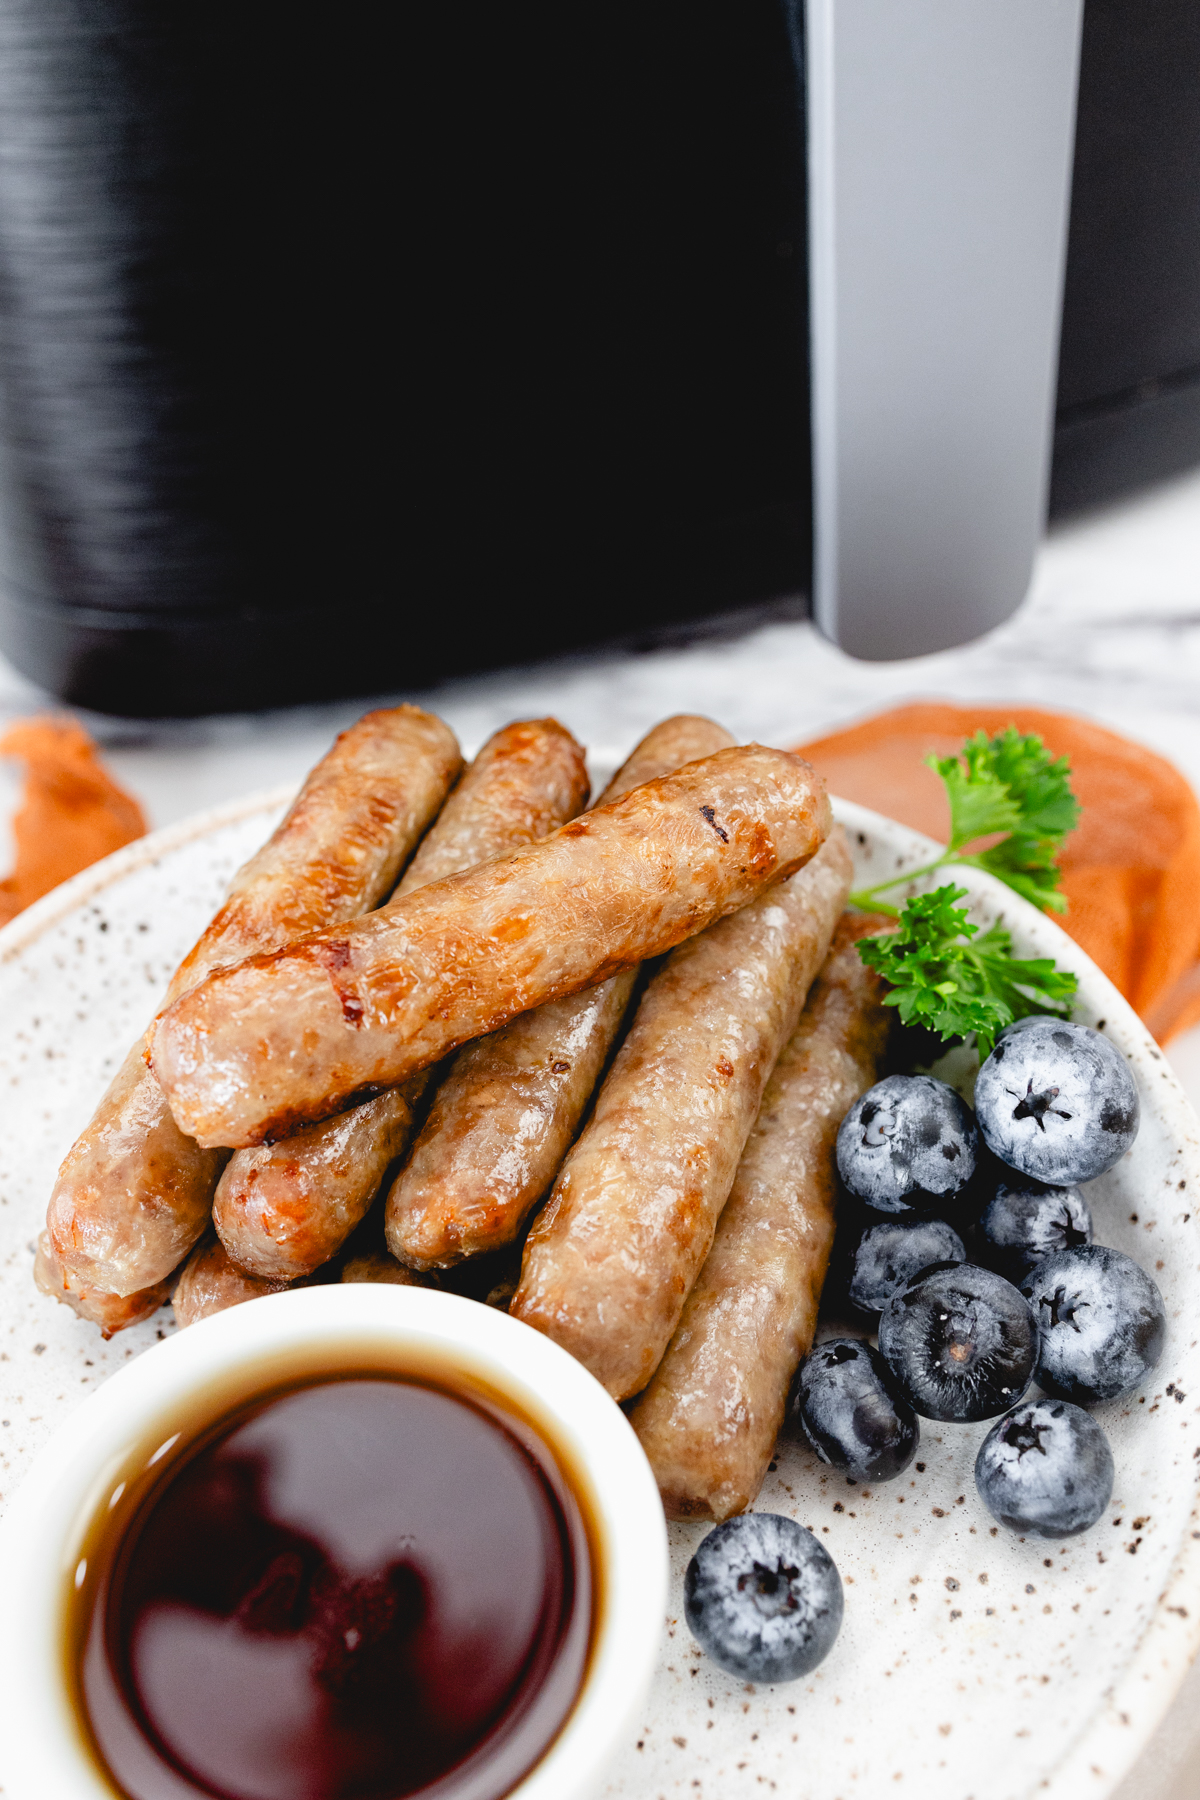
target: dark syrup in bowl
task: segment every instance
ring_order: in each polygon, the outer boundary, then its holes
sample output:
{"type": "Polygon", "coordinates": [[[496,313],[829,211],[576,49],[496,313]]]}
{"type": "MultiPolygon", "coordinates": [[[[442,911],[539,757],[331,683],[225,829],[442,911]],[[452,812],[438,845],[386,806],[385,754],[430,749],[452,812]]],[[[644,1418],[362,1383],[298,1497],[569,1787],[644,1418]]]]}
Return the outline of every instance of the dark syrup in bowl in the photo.
{"type": "Polygon", "coordinates": [[[186,1433],[111,1525],[93,1531],[71,1636],[74,1685],[86,1728],[108,1777],[129,1800],[400,1800],[500,1800],[539,1759],[568,1716],[583,1681],[592,1635],[593,1575],[588,1526],[575,1493],[540,1434],[478,1392],[370,1371],[290,1385],[186,1433]]]}

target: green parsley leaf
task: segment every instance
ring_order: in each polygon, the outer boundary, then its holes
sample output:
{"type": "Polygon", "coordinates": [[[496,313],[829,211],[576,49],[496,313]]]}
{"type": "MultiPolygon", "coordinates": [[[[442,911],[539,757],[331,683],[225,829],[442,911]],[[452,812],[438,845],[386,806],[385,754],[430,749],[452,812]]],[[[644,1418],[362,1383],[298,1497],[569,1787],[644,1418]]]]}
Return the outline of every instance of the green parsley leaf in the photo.
{"type": "Polygon", "coordinates": [[[998,877],[1016,892],[1043,910],[1062,914],[1068,909],[1066,899],[1059,889],[1061,872],[1053,856],[1040,841],[1014,834],[978,854],[958,856],[955,861],[981,868],[998,877]]]}
{"type": "Polygon", "coordinates": [[[969,745],[980,744],[980,754],[997,778],[1006,784],[1021,810],[1018,833],[1044,841],[1054,840],[1059,845],[1078,823],[1081,806],[1070,788],[1070,765],[1067,757],[1053,758],[1037,734],[1021,735],[1012,725],[989,741],[980,731],[969,745]]]}
{"type": "Polygon", "coordinates": [[[859,941],[860,956],[892,986],[884,1002],[897,1008],[903,1023],[935,1029],[945,1041],[975,1034],[981,1060],[989,1054],[997,1034],[1016,1018],[1046,1012],[1067,1016],[1077,983],[1074,976],[1057,970],[1051,958],[1020,960],[1011,955],[1011,935],[998,924],[982,934],[957,903],[967,897],[966,889],[949,884],[909,900],[894,931],[859,941]]]}
{"type": "Polygon", "coordinates": [[[1057,856],[1067,834],[1075,827],[1081,809],[1070,787],[1070,765],[1065,757],[1054,759],[1036,734],[1022,735],[1012,726],[989,739],[982,730],[966,741],[959,756],[926,759],[945,784],[951,812],[951,836],[944,861],[966,862],[989,871],[1042,910],[1065,912],[1057,856]],[[967,844],[996,833],[1007,833],[997,844],[972,854],[964,852],[967,844]]]}
{"type": "Polygon", "coordinates": [[[1040,1013],[1055,1013],[1066,1018],[1071,1010],[1071,1000],[1078,988],[1075,975],[1058,969],[1051,958],[1017,959],[1011,955],[1011,935],[1000,926],[994,926],[971,945],[970,952],[986,976],[992,991],[1010,1010],[1014,1019],[1040,1013]]]}
{"type": "Polygon", "coordinates": [[[1021,806],[1011,795],[1007,784],[990,769],[978,766],[979,759],[970,755],[973,740],[963,747],[968,761],[965,769],[958,755],[944,758],[928,757],[925,762],[941,777],[946,789],[951,813],[951,830],[948,848],[952,853],[981,837],[997,832],[1008,832],[1017,828],[1021,819],[1021,806]]]}

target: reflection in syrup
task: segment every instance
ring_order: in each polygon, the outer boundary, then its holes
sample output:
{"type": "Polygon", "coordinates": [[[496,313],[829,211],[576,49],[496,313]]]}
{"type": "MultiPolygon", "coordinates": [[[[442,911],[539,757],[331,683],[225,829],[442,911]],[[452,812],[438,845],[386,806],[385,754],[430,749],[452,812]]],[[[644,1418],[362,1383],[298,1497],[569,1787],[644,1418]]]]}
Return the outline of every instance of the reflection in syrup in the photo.
{"type": "Polygon", "coordinates": [[[582,1679],[591,1625],[587,1547],[568,1492],[499,1418],[457,1394],[407,1381],[363,1377],[301,1388],[242,1411],[169,1468],[110,1555],[108,1574],[95,1586],[80,1678],[85,1707],[103,1761],[132,1800],[171,1800],[200,1793],[240,1800],[397,1800],[429,1789],[465,1800],[503,1795],[537,1759],[568,1713],[582,1679]]]}

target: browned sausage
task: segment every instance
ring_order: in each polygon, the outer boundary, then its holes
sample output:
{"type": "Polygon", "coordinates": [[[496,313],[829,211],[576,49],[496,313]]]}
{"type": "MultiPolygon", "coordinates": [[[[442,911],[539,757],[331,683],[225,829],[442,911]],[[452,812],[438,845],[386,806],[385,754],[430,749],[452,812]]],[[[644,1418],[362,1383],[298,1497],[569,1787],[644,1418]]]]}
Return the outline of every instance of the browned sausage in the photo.
{"type": "Polygon", "coordinates": [[[232,1263],[220,1242],[208,1232],[196,1245],[184,1268],[173,1294],[173,1304],[178,1324],[184,1327],[241,1303],[284,1290],[290,1284],[263,1280],[247,1275],[232,1263]]]}
{"type": "Polygon", "coordinates": [[[849,889],[853,865],[841,830],[836,830],[808,867],[673,952],[648,987],[585,1130],[563,1167],[546,1208],[532,1228],[511,1313],[572,1352],[619,1401],[641,1391],[659,1363],[708,1250],[771,1071],[796,1025],[809,986],[821,964],[849,889]]]}
{"type": "MultiPolygon", "coordinates": [[[[305,1278],[292,1282],[274,1281],[248,1275],[231,1261],[220,1242],[209,1232],[198,1242],[174,1290],[173,1303],[180,1328],[252,1299],[298,1287],[312,1285],[305,1278]]],[[[340,1276],[343,1282],[383,1282],[407,1286],[430,1286],[428,1279],[402,1267],[382,1252],[369,1252],[348,1260],[340,1276]]]]}
{"type": "Polygon", "coordinates": [[[266,1146],[238,1151],[227,1165],[214,1196],[213,1218],[217,1233],[234,1263],[248,1274],[283,1283],[309,1273],[333,1256],[367,1211],[388,1167],[408,1144],[427,1076],[423,1073],[365,1103],[266,1146]]]}
{"type": "Polygon", "coordinates": [[[753,899],[770,881],[802,866],[822,844],[832,822],[823,781],[809,765],[789,753],[754,745],[724,750],[595,809],[514,855],[422,889],[368,918],[312,935],[303,943],[216,973],[160,1016],[153,1038],[154,1067],[180,1127],[206,1145],[256,1143],[333,1112],[368,1086],[392,1085],[535,1005],[575,992],[675,945],[753,899]]]}
{"type": "Polygon", "coordinates": [[[127,1296],[117,1296],[86,1286],[64,1269],[51,1245],[48,1232],[43,1230],[38,1238],[34,1267],[34,1281],[41,1292],[70,1306],[77,1315],[98,1326],[106,1338],[151,1316],[167,1300],[170,1290],[170,1279],[127,1296]]]}
{"type": "MultiPolygon", "coordinates": [[[[213,1214],[217,1232],[234,1262],[250,1274],[283,1281],[311,1272],[335,1253],[367,1210],[389,1166],[407,1147],[427,1072],[369,1101],[268,1145],[236,1152],[217,1186],[213,1214]]],[[[563,726],[549,719],[513,724],[494,734],[477,756],[420,847],[400,886],[400,896],[534,840],[578,813],[589,795],[584,750],[563,726]]]]}
{"type": "MultiPolygon", "coordinates": [[[[575,1134],[612,1047],[631,998],[637,972],[630,969],[582,993],[543,1005],[461,1049],[438,1089],[430,1115],[388,1197],[386,1228],[392,1254],[415,1268],[443,1267],[514,1241],[532,1208],[546,1193],[575,1134]]],[[[605,789],[601,804],[734,742],[721,726],[698,716],[680,715],[660,723],[639,744],[605,789]]]]}
{"type": "Polygon", "coordinates": [[[587,803],[590,787],[584,749],[564,726],[552,717],[510,724],[494,733],[474,759],[411,862],[397,890],[397,899],[466,870],[508,855],[521,846],[537,842],[563,823],[575,817],[587,803]]]}
{"type": "MultiPolygon", "coordinates": [[[[272,839],[236,875],[223,905],[171,981],[168,1003],[217,968],[240,960],[254,949],[273,948],[330,921],[343,921],[379,903],[439,808],[462,763],[453,735],[440,719],[407,706],[368,714],[340,737],[309,777],[272,839]]],[[[185,1137],[171,1116],[139,1043],[127,1056],[89,1124],[64,1161],[49,1206],[47,1224],[55,1255],[74,1284],[126,1297],[160,1283],[178,1265],[204,1228],[223,1157],[185,1137]]]]}
{"type": "Polygon", "coordinates": [[[661,1364],[630,1416],[660,1485],[668,1517],[725,1519],[753,1504],[770,1462],[792,1377],[811,1344],[834,1233],[835,1135],[845,1112],[872,1083],[887,1031],[881,983],[857,955],[857,939],[885,922],[859,914],[845,917],[800,1022],[771,1079],[710,1252],[661,1364]]]}
{"type": "Polygon", "coordinates": [[[340,1278],[343,1283],[376,1283],[429,1288],[435,1284],[427,1277],[401,1264],[385,1252],[373,1251],[350,1258],[343,1269],[340,1278]]]}

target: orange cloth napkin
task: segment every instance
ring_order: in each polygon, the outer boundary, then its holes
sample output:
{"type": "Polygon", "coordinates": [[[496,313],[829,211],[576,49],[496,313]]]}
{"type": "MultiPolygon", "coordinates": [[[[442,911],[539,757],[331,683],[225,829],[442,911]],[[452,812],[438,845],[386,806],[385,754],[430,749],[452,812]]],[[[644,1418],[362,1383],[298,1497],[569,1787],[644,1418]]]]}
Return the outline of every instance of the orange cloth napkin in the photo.
{"type": "Polygon", "coordinates": [[[146,821],[138,802],[117,785],[101,766],[93,741],[78,723],[64,718],[33,718],[16,722],[0,739],[0,755],[25,760],[26,774],[22,803],[12,822],[17,856],[12,874],[0,881],[0,925],[51,889],[105,855],[146,833],[146,821]]]}
{"type": "Polygon", "coordinates": [[[1200,1020],[1200,806],[1188,782],[1171,764],[1152,752],[1086,720],[1023,707],[972,707],[922,702],[904,706],[796,748],[824,774],[833,793],[868,806],[945,843],[950,827],[943,785],[921,760],[930,752],[948,756],[980,727],[991,736],[1012,724],[1022,733],[1039,733],[1053,754],[1068,756],[1083,816],[1060,858],[1069,910],[1060,921],[1131,1003],[1160,1043],[1200,1020]]]}

